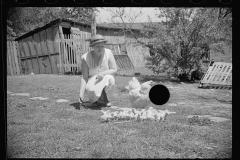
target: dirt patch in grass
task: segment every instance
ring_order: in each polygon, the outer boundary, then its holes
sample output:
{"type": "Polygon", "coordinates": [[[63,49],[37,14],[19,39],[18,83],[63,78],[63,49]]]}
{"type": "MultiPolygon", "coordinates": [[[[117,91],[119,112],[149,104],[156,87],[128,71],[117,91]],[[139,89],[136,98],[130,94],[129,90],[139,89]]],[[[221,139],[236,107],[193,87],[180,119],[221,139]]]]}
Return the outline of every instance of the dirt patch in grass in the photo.
{"type": "MultiPolygon", "coordinates": [[[[101,123],[101,117],[102,113],[98,110],[86,109],[77,111],[80,76],[62,75],[34,75],[12,76],[7,76],[7,90],[13,93],[29,93],[30,97],[13,95],[7,94],[7,155],[11,158],[119,158],[232,158],[232,104],[230,103],[232,96],[231,90],[220,90],[198,89],[196,84],[180,84],[163,81],[164,75],[153,75],[147,70],[142,73],[142,69],[133,69],[135,70],[120,71],[126,76],[116,75],[116,91],[112,105],[120,107],[131,107],[127,99],[128,94],[124,88],[135,72],[141,72],[140,76],[135,76],[142,82],[155,76],[156,81],[167,86],[170,92],[170,98],[168,102],[161,106],[151,105],[157,109],[167,109],[177,113],[168,116],[166,122],[143,121],[139,122],[133,121],[118,123],[101,123]],[[187,115],[207,115],[229,119],[228,121],[213,123],[210,125],[191,125],[188,121],[187,115]],[[31,97],[48,97],[48,100],[30,100],[31,97]],[[56,103],[57,99],[65,99],[69,102],[56,103]]],[[[102,108],[106,110],[109,108],[102,108]]]]}

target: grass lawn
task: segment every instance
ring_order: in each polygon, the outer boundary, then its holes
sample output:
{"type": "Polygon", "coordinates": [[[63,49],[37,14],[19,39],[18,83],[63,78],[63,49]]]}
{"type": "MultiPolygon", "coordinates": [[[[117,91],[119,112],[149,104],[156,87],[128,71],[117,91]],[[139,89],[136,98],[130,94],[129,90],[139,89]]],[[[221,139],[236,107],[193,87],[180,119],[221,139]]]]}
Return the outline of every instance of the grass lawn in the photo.
{"type": "MultiPolygon", "coordinates": [[[[121,71],[115,76],[116,82],[116,90],[112,104],[119,107],[130,107],[127,97],[127,93],[124,89],[128,82],[134,75],[135,72],[141,72],[141,76],[137,76],[137,79],[142,82],[151,79],[163,84],[169,88],[171,96],[169,102],[162,106],[151,105],[157,109],[167,109],[176,113],[168,116],[166,121],[162,122],[148,121],[131,121],[119,123],[112,122],[106,123],[101,123],[101,112],[99,108],[78,110],[78,94],[79,90],[80,76],[66,75],[33,75],[7,76],[7,90],[14,93],[29,93],[30,96],[7,95],[7,156],[10,158],[232,158],[232,90],[220,90],[198,89],[196,84],[179,84],[166,81],[164,75],[156,76],[146,69],[141,68],[139,69],[121,71]],[[209,115],[213,117],[219,117],[228,119],[227,121],[219,122],[210,121],[206,117],[204,121],[201,119],[191,119],[186,117],[190,115],[209,115]],[[48,100],[31,100],[30,97],[44,97],[48,100]],[[65,99],[70,101],[61,103],[56,102],[57,99],[65,99]]],[[[101,108],[105,110],[109,108],[101,108]]]]}

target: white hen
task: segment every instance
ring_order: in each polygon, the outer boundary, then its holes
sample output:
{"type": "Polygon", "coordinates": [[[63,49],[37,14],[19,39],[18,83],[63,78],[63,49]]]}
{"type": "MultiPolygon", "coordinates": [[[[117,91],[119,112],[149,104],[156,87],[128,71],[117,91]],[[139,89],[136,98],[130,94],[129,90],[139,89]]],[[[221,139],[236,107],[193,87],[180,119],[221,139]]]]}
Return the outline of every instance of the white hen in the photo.
{"type": "Polygon", "coordinates": [[[142,108],[147,108],[150,103],[151,103],[149,97],[149,92],[153,84],[154,84],[153,81],[149,81],[145,82],[142,84],[140,84],[138,80],[134,77],[129,81],[129,82],[128,86],[124,87],[129,90],[129,100],[133,108],[139,108],[144,109],[142,108]]]}

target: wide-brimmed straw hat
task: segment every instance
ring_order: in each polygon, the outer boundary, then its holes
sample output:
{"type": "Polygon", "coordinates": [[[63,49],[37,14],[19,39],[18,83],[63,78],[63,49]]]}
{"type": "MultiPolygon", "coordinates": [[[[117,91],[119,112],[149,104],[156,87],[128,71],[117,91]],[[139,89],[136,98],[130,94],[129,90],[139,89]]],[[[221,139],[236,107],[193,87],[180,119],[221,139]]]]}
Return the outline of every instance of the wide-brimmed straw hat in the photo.
{"type": "Polygon", "coordinates": [[[91,38],[90,41],[90,45],[91,47],[98,43],[104,42],[105,43],[108,41],[106,40],[105,40],[103,36],[98,34],[97,34],[91,38]]]}

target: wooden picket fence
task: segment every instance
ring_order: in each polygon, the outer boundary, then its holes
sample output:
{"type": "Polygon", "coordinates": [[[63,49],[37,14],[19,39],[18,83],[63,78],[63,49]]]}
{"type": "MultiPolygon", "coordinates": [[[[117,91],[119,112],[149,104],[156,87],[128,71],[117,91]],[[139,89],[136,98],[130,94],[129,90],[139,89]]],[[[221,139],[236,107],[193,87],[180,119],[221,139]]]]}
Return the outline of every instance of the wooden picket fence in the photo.
{"type": "Polygon", "coordinates": [[[81,71],[81,57],[82,55],[90,50],[89,42],[87,42],[83,39],[75,39],[71,36],[73,35],[64,35],[64,39],[59,39],[58,42],[60,43],[61,49],[60,55],[59,58],[59,64],[57,64],[58,69],[59,67],[60,72],[63,71],[66,73],[67,72],[77,72],[81,71]]]}
{"type": "Polygon", "coordinates": [[[14,41],[8,41],[7,44],[7,75],[20,75],[21,73],[21,61],[20,59],[18,46],[18,42],[14,41]]]}
{"type": "MultiPolygon", "coordinates": [[[[60,58],[62,59],[58,62],[60,62],[57,66],[60,70],[64,70],[64,72],[72,72],[77,71],[75,72],[81,71],[81,59],[82,54],[87,52],[91,49],[89,45],[89,43],[82,39],[75,39],[70,35],[64,35],[64,39],[59,39],[60,44],[61,48],[61,54],[60,58]]],[[[107,44],[106,47],[107,48],[111,49],[117,64],[117,66],[119,70],[124,69],[129,69],[134,68],[134,67],[126,51],[126,49],[123,49],[123,45],[119,44],[107,44]]]]}
{"type": "MultiPolygon", "coordinates": [[[[30,43],[23,42],[19,43],[16,41],[9,41],[7,44],[7,71],[8,75],[13,75],[28,74],[32,73],[37,74],[55,74],[70,73],[74,73],[81,72],[81,56],[85,53],[91,50],[89,43],[86,39],[91,37],[85,37],[81,39],[72,35],[64,35],[64,39],[60,39],[53,41],[46,41],[52,44],[57,43],[55,48],[59,47],[58,51],[55,51],[48,55],[46,50],[46,54],[35,55],[29,54],[29,56],[24,56],[23,51],[23,47],[25,47],[24,53],[28,53],[32,52],[35,48],[40,48],[37,46],[41,44],[36,43],[28,42],[30,43]],[[49,68],[44,72],[42,71],[42,67],[44,69],[41,63],[46,62],[50,62],[47,64],[43,63],[49,68]],[[52,71],[54,67],[54,72],[52,71]]],[[[125,44],[117,44],[109,43],[105,47],[111,49],[116,61],[119,70],[124,69],[129,69],[134,68],[134,66],[128,55],[127,50],[125,44]]]]}
{"type": "Polygon", "coordinates": [[[126,50],[126,46],[122,44],[110,44],[105,46],[107,47],[105,48],[109,48],[112,52],[116,61],[117,66],[119,70],[124,69],[129,69],[134,68],[133,64],[128,55],[126,50]]]}
{"type": "Polygon", "coordinates": [[[232,63],[218,62],[214,62],[211,67],[210,65],[207,71],[200,82],[200,87],[211,85],[216,86],[232,86],[232,63]]]}

